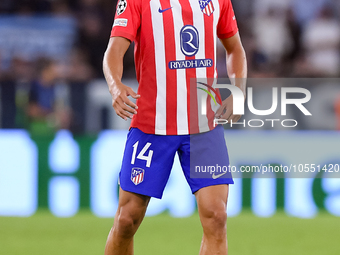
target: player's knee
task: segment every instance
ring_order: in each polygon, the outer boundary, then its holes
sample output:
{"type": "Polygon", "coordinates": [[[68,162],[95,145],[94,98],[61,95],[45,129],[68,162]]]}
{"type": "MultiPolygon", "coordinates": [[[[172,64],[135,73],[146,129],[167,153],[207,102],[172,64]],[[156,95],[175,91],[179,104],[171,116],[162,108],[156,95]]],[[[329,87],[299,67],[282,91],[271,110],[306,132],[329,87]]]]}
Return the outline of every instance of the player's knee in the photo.
{"type": "Polygon", "coordinates": [[[226,227],[227,215],[226,211],[222,208],[215,208],[210,208],[204,212],[202,219],[202,224],[204,229],[210,232],[217,233],[215,234],[224,233],[226,227]]]}
{"type": "Polygon", "coordinates": [[[212,218],[212,224],[214,229],[219,230],[224,230],[226,226],[227,216],[226,212],[223,210],[217,210],[219,211],[215,211],[212,218]]]}
{"type": "Polygon", "coordinates": [[[115,221],[115,226],[117,229],[118,235],[124,238],[132,238],[135,233],[137,229],[137,219],[135,219],[130,215],[122,213],[118,215],[117,214],[115,221]]]}

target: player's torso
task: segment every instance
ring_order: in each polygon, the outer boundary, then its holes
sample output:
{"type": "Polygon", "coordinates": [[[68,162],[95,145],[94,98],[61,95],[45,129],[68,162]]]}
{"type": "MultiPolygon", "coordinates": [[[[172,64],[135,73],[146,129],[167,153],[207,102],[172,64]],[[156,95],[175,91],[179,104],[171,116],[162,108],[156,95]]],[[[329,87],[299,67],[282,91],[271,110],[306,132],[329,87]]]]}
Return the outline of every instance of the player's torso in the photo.
{"type": "MultiPolygon", "coordinates": [[[[197,87],[189,85],[193,78],[217,78],[216,65],[216,45],[217,37],[216,32],[220,16],[220,4],[223,0],[144,0],[140,10],[141,14],[140,26],[137,35],[135,56],[137,76],[139,83],[139,93],[142,97],[138,100],[139,112],[134,118],[132,126],[137,127],[146,132],[167,135],[195,133],[209,130],[206,116],[204,122],[199,119],[197,111],[193,111],[191,105],[193,96],[197,97],[197,87]],[[204,125],[204,130],[198,127],[204,125]]],[[[211,110],[209,116],[214,117],[211,110]]]]}

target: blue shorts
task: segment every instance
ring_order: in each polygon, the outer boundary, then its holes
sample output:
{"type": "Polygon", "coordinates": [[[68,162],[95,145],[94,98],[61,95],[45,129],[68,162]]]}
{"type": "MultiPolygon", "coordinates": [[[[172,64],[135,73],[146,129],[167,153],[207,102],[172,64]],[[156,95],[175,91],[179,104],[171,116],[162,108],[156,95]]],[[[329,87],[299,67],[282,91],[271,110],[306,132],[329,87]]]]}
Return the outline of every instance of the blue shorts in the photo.
{"type": "Polygon", "coordinates": [[[230,172],[221,172],[221,169],[229,166],[229,161],[227,149],[224,137],[224,131],[223,127],[219,125],[214,130],[204,133],[189,135],[162,135],[146,134],[136,128],[132,128],[128,134],[119,178],[121,187],[123,190],[152,197],[161,198],[165,187],[170,175],[176,151],[178,154],[184,175],[193,193],[204,187],[222,184],[234,184],[230,172]]]}

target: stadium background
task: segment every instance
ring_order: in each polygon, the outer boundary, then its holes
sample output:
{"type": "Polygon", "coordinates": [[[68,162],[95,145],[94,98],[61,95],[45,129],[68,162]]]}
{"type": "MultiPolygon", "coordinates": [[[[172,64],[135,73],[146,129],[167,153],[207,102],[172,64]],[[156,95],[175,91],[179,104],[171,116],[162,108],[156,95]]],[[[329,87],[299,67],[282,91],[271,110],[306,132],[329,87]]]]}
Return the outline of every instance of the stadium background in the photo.
{"type": "MultiPolygon", "coordinates": [[[[128,124],[116,117],[111,106],[111,101],[101,70],[101,62],[109,37],[116,1],[104,0],[52,1],[1,0],[0,8],[0,254],[102,254],[106,236],[111,226],[117,203],[117,180],[128,124]],[[44,89],[36,89],[36,81],[41,79],[54,80],[53,85],[44,89]],[[46,102],[37,100],[38,93],[44,93],[52,102],[47,110],[42,110],[46,102]]],[[[273,128],[265,127],[255,132],[248,128],[239,127],[226,131],[226,139],[230,150],[232,165],[311,163],[311,158],[321,164],[340,164],[339,138],[340,120],[340,2],[335,0],[283,0],[232,0],[249,63],[249,76],[261,85],[254,86],[254,102],[257,108],[267,109],[271,91],[265,81],[286,78],[284,82],[308,77],[303,86],[311,91],[312,99],[308,106],[314,116],[308,119],[293,108],[290,113],[300,124],[286,133],[279,124],[273,128]]],[[[231,254],[339,254],[340,250],[337,239],[340,213],[340,179],[320,178],[288,179],[239,178],[231,189],[228,212],[229,216],[228,229],[231,254]]],[[[151,200],[146,219],[136,237],[136,254],[198,254],[201,232],[194,199],[188,189],[176,163],[163,200],[151,200]]],[[[133,60],[133,50],[131,46],[124,61],[124,83],[136,88],[133,60]]],[[[218,68],[220,77],[226,77],[224,53],[220,46],[218,68]]]]}

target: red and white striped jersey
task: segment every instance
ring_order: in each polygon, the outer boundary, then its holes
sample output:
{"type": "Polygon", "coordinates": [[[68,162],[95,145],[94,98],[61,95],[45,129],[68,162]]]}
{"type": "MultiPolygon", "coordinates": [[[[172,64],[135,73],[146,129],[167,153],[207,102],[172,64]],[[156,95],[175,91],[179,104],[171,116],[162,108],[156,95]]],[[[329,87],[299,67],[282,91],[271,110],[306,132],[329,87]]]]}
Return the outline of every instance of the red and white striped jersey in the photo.
{"type": "Polygon", "coordinates": [[[136,127],[146,133],[165,135],[179,135],[199,133],[214,129],[207,121],[215,116],[209,100],[207,114],[203,116],[198,114],[197,99],[197,84],[190,85],[192,78],[217,78],[216,61],[216,48],[217,38],[228,38],[234,36],[238,30],[234,12],[230,0],[120,0],[117,5],[117,10],[111,35],[123,37],[135,42],[135,62],[137,78],[139,84],[138,93],[142,96],[137,100],[138,112],[132,119],[131,127],[136,127]]]}

